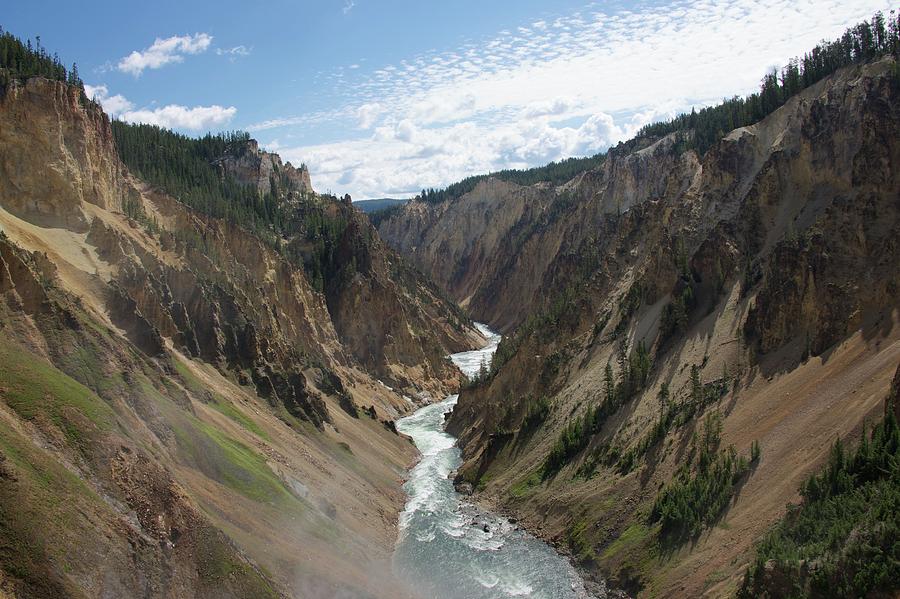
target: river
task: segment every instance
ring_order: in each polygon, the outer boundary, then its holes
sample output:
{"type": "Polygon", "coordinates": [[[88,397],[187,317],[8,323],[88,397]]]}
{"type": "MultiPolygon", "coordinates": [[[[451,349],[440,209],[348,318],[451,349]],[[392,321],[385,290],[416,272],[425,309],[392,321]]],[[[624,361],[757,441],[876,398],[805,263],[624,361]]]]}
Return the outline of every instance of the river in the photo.
{"type": "MultiPolygon", "coordinates": [[[[412,438],[422,457],[411,471],[404,487],[409,499],[400,517],[400,533],[394,556],[394,571],[425,599],[499,599],[512,597],[586,599],[592,597],[568,560],[542,541],[524,531],[504,518],[477,507],[455,491],[449,475],[461,465],[461,454],[454,437],[444,431],[445,417],[455,406],[458,395],[451,395],[442,401],[422,408],[397,422],[397,429],[412,438]]],[[[483,361],[488,366],[501,337],[478,323],[478,329],[490,339],[485,348],[451,355],[453,362],[467,375],[477,373],[483,361]]]]}

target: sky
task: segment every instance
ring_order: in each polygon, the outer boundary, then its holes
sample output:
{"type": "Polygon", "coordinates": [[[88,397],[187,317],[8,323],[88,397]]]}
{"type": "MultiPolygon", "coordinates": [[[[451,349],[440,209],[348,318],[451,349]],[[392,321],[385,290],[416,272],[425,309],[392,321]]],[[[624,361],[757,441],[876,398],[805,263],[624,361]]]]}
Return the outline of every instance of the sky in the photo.
{"type": "Polygon", "coordinates": [[[757,89],[763,74],[878,11],[892,8],[883,0],[686,0],[638,2],[421,0],[380,0],[242,1],[125,3],[102,0],[86,2],[11,2],[0,16],[0,26],[23,39],[41,36],[42,44],[68,64],[76,61],[87,90],[112,115],[127,121],[153,123],[192,135],[234,129],[248,130],[263,146],[295,164],[307,164],[315,189],[355,198],[410,197],[423,188],[442,187],[467,176],[508,168],[525,168],[568,157],[594,154],[631,137],[644,124],[757,89]]]}

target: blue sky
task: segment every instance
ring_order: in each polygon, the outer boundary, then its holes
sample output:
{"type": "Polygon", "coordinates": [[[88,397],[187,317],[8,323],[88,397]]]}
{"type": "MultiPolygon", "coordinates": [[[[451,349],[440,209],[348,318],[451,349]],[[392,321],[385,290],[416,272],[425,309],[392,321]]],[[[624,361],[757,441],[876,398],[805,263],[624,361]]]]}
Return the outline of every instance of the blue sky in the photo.
{"type": "Polygon", "coordinates": [[[307,2],[158,2],[154,3],[72,2],[11,3],[4,11],[0,25],[22,38],[40,35],[45,46],[68,63],[77,61],[82,78],[108,111],[126,120],[151,122],[196,135],[208,130],[247,129],[267,148],[296,163],[308,163],[316,189],[352,194],[354,198],[410,196],[423,187],[441,187],[467,175],[505,168],[523,168],[574,155],[589,155],[629,137],[644,123],[754,89],[767,68],[778,65],[878,10],[890,9],[884,0],[676,0],[664,2],[490,1],[323,0],[307,2]]]}

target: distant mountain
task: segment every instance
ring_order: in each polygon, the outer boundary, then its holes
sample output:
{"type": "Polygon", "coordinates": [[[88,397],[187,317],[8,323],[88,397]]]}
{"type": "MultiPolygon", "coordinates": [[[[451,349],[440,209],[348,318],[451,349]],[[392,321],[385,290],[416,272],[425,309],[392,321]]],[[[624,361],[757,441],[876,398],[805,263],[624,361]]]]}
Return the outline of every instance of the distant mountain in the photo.
{"type": "Polygon", "coordinates": [[[352,204],[363,212],[369,214],[378,211],[406,204],[410,200],[406,199],[381,198],[383,199],[375,199],[356,201],[352,204]]]}

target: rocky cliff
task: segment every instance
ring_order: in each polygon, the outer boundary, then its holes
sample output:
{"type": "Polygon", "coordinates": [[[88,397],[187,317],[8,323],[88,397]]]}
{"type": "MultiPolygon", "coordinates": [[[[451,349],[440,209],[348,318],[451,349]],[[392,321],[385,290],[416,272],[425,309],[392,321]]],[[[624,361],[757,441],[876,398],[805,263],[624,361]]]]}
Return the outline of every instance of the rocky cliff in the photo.
{"type": "Polygon", "coordinates": [[[3,110],[10,125],[0,130],[0,144],[5,150],[0,161],[0,189],[6,210],[41,225],[67,228],[82,233],[88,229],[89,221],[82,207],[85,203],[111,210],[121,209],[120,199],[123,195],[123,175],[120,163],[116,159],[111,131],[102,112],[80,110],[80,90],[36,77],[21,85],[10,86],[3,99],[3,110]],[[96,131],[96,135],[84,136],[84,130],[96,131]]]}
{"type": "Polygon", "coordinates": [[[243,184],[255,187],[261,195],[274,190],[294,194],[294,198],[314,192],[306,164],[296,168],[289,162],[284,165],[279,155],[260,150],[256,141],[252,139],[245,143],[230,149],[226,154],[216,161],[216,165],[226,172],[234,176],[243,184]]]}
{"type": "Polygon", "coordinates": [[[601,165],[560,186],[520,186],[496,180],[483,183],[470,193],[435,205],[414,201],[379,226],[383,236],[467,307],[471,315],[507,332],[490,373],[463,391],[448,428],[460,437],[465,463],[459,474],[483,499],[497,504],[616,584],[643,596],[724,596],[736,590],[755,541],[780,517],[807,475],[823,461],[835,436],[856,435],[864,420],[878,418],[900,357],[898,286],[900,282],[900,212],[898,79],[895,60],[889,58],[846,69],[802,91],[760,122],[731,131],[702,155],[690,148],[690,131],[634,140],[611,150],[601,165]],[[657,509],[665,485],[703,475],[710,459],[739,473],[726,508],[689,543],[672,542],[657,509]],[[751,460],[753,441],[758,441],[762,456],[748,466],[736,456],[751,460]]]}
{"type": "Polygon", "coordinates": [[[595,244],[614,217],[647,200],[685,191],[698,167],[696,157],[691,153],[678,153],[673,150],[677,140],[673,137],[651,144],[646,140],[638,140],[611,150],[602,165],[559,187],[540,184],[526,187],[494,178],[479,182],[473,191],[455,200],[434,205],[419,201],[409,203],[399,215],[381,222],[379,231],[386,241],[409,258],[473,314],[506,332],[511,331],[529,315],[547,307],[553,285],[566,283],[554,280],[555,272],[567,258],[569,269],[577,262],[579,268],[585,268],[577,254],[583,245],[595,244]]]}
{"type": "Polygon", "coordinates": [[[215,162],[222,172],[275,197],[298,214],[307,209],[344,215],[334,266],[359,259],[346,278],[329,277],[323,289],[312,283],[301,257],[285,249],[303,243],[302,234],[275,242],[228,220],[205,215],[135,176],[120,162],[109,118],[76,87],[40,78],[10,84],[0,99],[0,414],[0,594],[19,596],[124,597],[405,596],[408,591],[391,579],[389,564],[402,497],[398,480],[415,455],[388,423],[428,397],[451,389],[457,378],[443,356],[472,343],[466,321],[399,257],[380,243],[367,221],[341,202],[312,193],[307,172],[257,149],[254,141],[215,162]]]}

